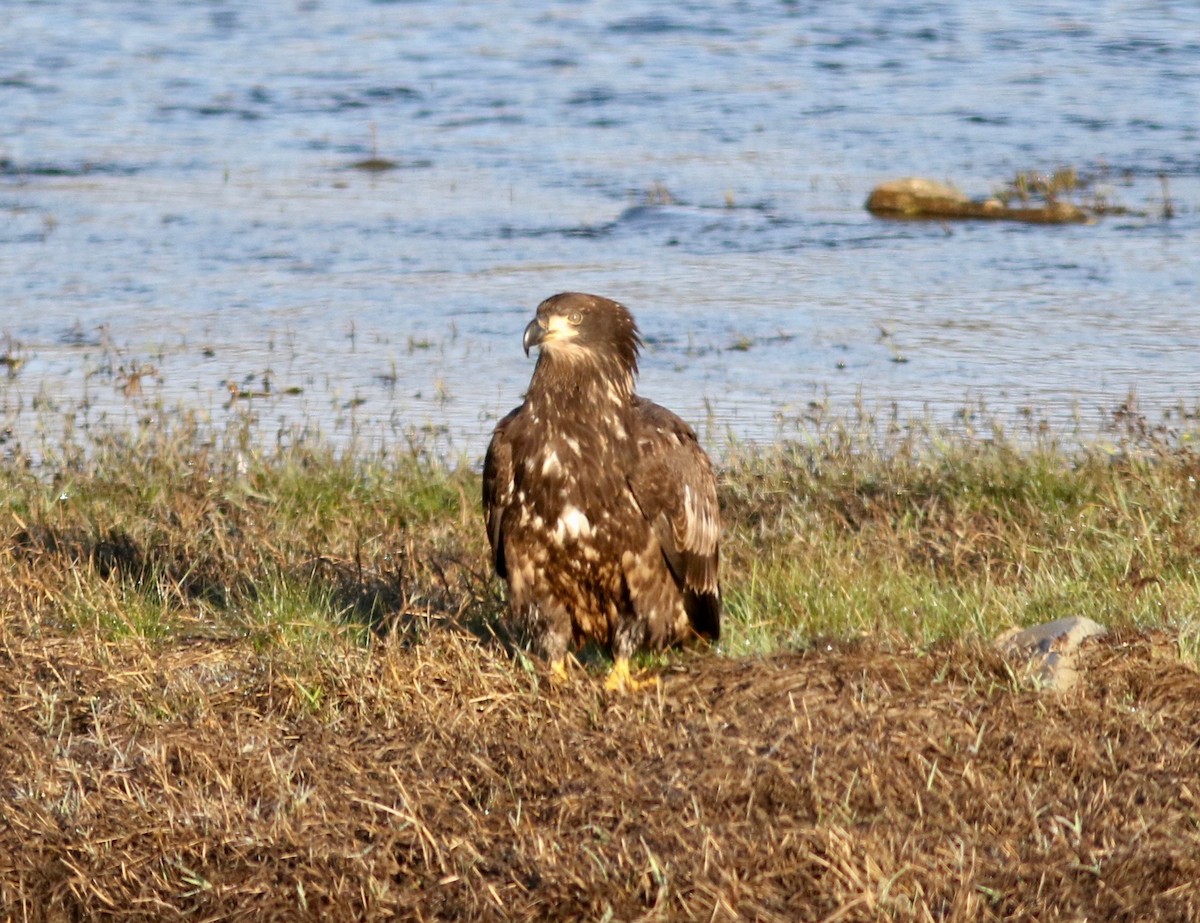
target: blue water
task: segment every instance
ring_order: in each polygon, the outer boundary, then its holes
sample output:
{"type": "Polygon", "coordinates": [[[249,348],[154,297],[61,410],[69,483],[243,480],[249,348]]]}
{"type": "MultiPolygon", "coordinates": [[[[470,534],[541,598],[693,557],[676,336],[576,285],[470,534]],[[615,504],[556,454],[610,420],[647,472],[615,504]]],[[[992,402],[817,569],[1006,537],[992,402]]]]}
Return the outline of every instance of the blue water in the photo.
{"type": "Polygon", "coordinates": [[[1099,420],[1133,393],[1151,419],[1200,405],[1200,257],[1200,5],[1189,2],[930,3],[702,2],[324,2],[234,3],[5,0],[0,12],[0,353],[22,363],[0,382],[0,423],[20,434],[49,418],[122,424],[184,405],[218,421],[250,411],[268,432],[308,424],[337,439],[353,430],[389,445],[417,439],[447,454],[478,458],[495,418],[519,401],[531,368],[519,341],[536,302],[560,289],[580,289],[619,298],[634,310],[648,341],[640,390],[693,419],[711,445],[802,435],[814,405],[836,412],[858,403],[951,422],[965,403],[1063,425],[1075,416],[1099,420]],[[971,195],[986,195],[1020,170],[1051,170],[1070,164],[1129,214],[1071,227],[887,222],[868,215],[862,203],[877,182],[910,174],[951,181],[971,195]],[[271,395],[229,402],[230,384],[259,393],[271,395]],[[386,171],[354,167],[372,157],[393,163],[386,171]],[[1163,176],[1175,215],[1164,221],[1163,176]]]}

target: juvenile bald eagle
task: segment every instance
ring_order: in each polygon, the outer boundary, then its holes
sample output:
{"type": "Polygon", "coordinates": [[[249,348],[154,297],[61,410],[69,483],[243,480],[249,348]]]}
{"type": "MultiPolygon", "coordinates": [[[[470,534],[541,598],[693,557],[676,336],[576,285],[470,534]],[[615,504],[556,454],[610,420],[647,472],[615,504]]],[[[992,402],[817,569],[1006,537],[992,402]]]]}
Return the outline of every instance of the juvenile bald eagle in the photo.
{"type": "Polygon", "coordinates": [[[633,318],[623,305],[600,296],[564,292],[542,302],[524,332],[523,348],[541,347],[524,403],[505,416],[495,428],[484,464],[483,505],[495,570],[508,583],[510,616],[517,635],[550,662],[554,678],[563,680],[569,647],[592,641],[610,650],[615,663],[605,685],[612,689],[637,688],[629,669],[629,656],[641,649],[662,649],[693,638],[718,639],[722,606],[718,582],[719,516],[714,471],[692,428],[674,413],[633,393],[641,340],[633,318]]]}

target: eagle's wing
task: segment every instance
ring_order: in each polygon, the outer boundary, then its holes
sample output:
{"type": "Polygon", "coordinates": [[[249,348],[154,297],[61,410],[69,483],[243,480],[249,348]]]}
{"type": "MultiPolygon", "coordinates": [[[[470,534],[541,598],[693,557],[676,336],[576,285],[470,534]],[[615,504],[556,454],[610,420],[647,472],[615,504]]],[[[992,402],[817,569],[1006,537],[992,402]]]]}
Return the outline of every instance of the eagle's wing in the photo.
{"type": "Polygon", "coordinates": [[[639,396],[635,400],[637,459],[630,474],[630,485],[634,498],[653,528],[663,550],[664,557],[684,596],[689,617],[696,632],[715,641],[719,637],[721,608],[718,575],[720,528],[716,478],[710,461],[690,426],[671,411],[639,396]]]}
{"type": "Polygon", "coordinates": [[[502,531],[502,523],[504,512],[513,499],[514,485],[512,440],[509,429],[520,408],[516,408],[505,416],[496,426],[485,457],[482,484],[482,499],[488,537],[496,573],[502,579],[507,577],[504,553],[504,537],[502,531]]]}

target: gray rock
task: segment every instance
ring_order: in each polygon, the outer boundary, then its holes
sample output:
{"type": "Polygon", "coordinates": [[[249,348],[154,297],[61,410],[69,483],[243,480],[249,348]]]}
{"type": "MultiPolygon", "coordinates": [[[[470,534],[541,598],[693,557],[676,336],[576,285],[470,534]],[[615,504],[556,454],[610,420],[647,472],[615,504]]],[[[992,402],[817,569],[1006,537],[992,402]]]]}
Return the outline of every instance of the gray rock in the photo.
{"type": "Polygon", "coordinates": [[[1041,686],[1056,691],[1064,691],[1074,685],[1079,678],[1075,665],[1075,656],[1079,648],[1087,639],[1101,636],[1107,633],[1107,628],[1085,617],[1069,617],[1023,629],[1012,629],[1001,634],[995,642],[1004,653],[1025,660],[1029,671],[1041,686]]]}

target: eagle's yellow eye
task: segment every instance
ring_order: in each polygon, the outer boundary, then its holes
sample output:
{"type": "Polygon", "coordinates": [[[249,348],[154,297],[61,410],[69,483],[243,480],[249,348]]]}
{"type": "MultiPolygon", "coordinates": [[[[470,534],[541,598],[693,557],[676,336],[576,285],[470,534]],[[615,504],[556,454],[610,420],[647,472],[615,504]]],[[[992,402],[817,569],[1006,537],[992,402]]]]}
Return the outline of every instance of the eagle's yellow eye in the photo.
{"type": "Polygon", "coordinates": [[[572,311],[567,318],[569,323],[573,325],[578,326],[582,321],[582,314],[577,311],[572,311]]]}

